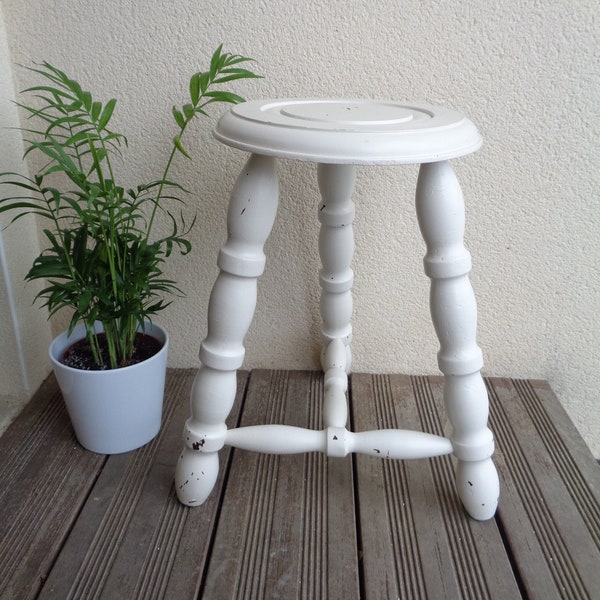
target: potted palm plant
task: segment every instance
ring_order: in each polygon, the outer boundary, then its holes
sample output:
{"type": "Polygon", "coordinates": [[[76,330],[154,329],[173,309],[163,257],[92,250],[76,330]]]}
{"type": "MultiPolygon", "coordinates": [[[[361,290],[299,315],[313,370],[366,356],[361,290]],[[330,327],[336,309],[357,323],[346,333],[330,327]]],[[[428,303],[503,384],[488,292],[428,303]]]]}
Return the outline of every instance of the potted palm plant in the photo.
{"type": "Polygon", "coordinates": [[[67,74],[46,62],[31,68],[42,82],[23,91],[32,98],[31,104],[19,103],[32,125],[24,128],[27,156],[37,154],[39,169],[31,178],[14,172],[0,173],[0,183],[9,193],[0,198],[0,212],[14,211],[13,221],[31,213],[38,216],[46,225],[42,231],[47,244],[26,275],[26,280],[42,279],[45,283],[36,297],[49,311],[50,316],[63,309],[71,310],[68,329],[53,341],[48,352],[79,442],[94,452],[109,454],[132,450],[150,441],[160,429],[168,344],[167,332],[150,319],[171,303],[164,297],[182,294],[174,281],[163,275],[165,261],[176,251],[186,255],[191,249],[189,234],[195,220],[187,223],[180,208],[185,190],[169,176],[177,154],[190,158],[181,141],[192,119],[207,115],[207,106],[217,103],[239,103],[245,99],[225,89],[230,81],[259,77],[244,66],[251,58],[223,52],[221,45],[212,55],[209,70],[192,75],[189,86],[189,102],[172,110],[176,131],[170,152],[158,178],[128,190],[117,183],[115,163],[123,160],[128,139],[109,127],[116,103],[114,98],[103,104],[67,74]]]}

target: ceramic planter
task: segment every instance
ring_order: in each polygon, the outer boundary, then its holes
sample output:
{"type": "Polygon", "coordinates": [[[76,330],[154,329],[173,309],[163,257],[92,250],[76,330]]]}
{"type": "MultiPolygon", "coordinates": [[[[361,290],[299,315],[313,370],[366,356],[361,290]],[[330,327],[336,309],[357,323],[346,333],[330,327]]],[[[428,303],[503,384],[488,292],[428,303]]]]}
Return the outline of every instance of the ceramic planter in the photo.
{"type": "Polygon", "coordinates": [[[64,333],[55,338],[48,349],[55,374],[77,437],[82,446],[91,451],[103,454],[116,454],[133,450],[147,443],[154,438],[160,429],[168,347],[168,335],[163,328],[154,323],[147,323],[145,332],[164,344],[156,355],[140,363],[118,369],[102,371],[90,371],[75,369],[59,362],[60,357],[69,346],[85,336],[84,325],[77,326],[69,337],[64,333]]]}

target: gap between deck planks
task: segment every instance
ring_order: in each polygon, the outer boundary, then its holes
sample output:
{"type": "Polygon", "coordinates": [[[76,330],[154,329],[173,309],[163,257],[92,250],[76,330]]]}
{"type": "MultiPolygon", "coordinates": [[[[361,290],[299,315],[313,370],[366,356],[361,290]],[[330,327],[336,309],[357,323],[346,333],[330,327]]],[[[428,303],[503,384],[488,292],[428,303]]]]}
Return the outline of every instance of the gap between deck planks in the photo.
{"type": "MultiPolygon", "coordinates": [[[[498,441],[495,459],[501,477],[501,499],[497,518],[482,524],[467,518],[454,492],[452,459],[448,457],[404,462],[359,456],[336,459],[317,454],[275,456],[225,449],[221,453],[221,474],[215,492],[202,507],[187,509],[175,500],[172,472],[178,455],[194,370],[169,370],[162,430],[154,441],[136,452],[106,457],[83,451],[75,440],[55,382],[51,377],[0,440],[0,598],[11,598],[204,598],[218,600],[232,598],[476,598],[593,598],[600,586],[600,470],[547,384],[532,380],[486,379],[491,403],[490,425],[498,441]]],[[[447,433],[440,377],[353,374],[350,387],[351,425],[355,431],[384,427],[415,428],[438,434],[447,433]]],[[[274,422],[320,429],[322,375],[316,372],[255,371],[238,375],[238,395],[228,426],[274,422]]]]}

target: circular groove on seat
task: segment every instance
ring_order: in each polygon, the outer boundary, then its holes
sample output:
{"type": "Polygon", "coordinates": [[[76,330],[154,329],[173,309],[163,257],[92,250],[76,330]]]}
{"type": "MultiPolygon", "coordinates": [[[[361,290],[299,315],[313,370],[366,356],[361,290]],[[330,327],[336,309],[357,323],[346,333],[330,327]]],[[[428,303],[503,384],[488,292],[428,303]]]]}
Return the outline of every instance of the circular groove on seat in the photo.
{"type": "Polygon", "coordinates": [[[474,152],[481,146],[482,140],[474,124],[459,112],[426,104],[389,101],[338,99],[293,99],[289,100],[259,100],[236,105],[221,118],[214,131],[215,137],[224,144],[258,154],[324,163],[355,164],[400,164],[434,162],[458,157],[474,152]]]}

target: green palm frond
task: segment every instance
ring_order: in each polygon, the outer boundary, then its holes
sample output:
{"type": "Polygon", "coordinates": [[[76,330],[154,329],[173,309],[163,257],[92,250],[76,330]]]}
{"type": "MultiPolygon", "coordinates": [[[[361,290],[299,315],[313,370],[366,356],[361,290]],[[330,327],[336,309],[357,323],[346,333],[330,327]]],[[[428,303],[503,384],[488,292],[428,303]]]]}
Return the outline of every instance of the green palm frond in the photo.
{"type": "MultiPolygon", "coordinates": [[[[160,178],[127,191],[116,182],[113,160],[123,160],[128,138],[110,128],[117,102],[114,98],[102,103],[66,73],[46,61],[29,68],[42,82],[23,91],[33,102],[19,104],[28,124],[23,129],[26,146],[25,156],[36,156],[43,165],[32,178],[15,173],[0,173],[0,183],[10,191],[0,199],[0,212],[13,212],[13,221],[33,213],[50,225],[43,230],[48,247],[35,259],[26,280],[43,279],[46,283],[36,295],[51,315],[65,308],[71,309],[70,331],[79,321],[85,323],[92,349],[96,348],[94,321],[102,321],[110,350],[110,367],[115,368],[131,357],[137,327],[170,304],[163,297],[182,293],[173,281],[163,276],[164,261],[176,250],[184,255],[191,251],[189,235],[196,219],[187,225],[182,212],[175,212],[174,207],[183,205],[184,188],[168,176],[177,153],[191,157],[181,142],[187,127],[197,116],[205,116],[207,106],[216,103],[234,104],[245,100],[221,86],[234,81],[260,77],[251,71],[239,66],[252,60],[240,55],[224,53],[221,44],[212,55],[209,70],[193,74],[189,83],[189,102],[171,110],[177,128],[172,147],[160,178]],[[154,227],[159,219],[170,232],[155,240],[154,227]]],[[[99,351],[95,360],[101,361],[99,351]]]]}

